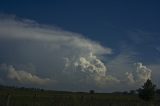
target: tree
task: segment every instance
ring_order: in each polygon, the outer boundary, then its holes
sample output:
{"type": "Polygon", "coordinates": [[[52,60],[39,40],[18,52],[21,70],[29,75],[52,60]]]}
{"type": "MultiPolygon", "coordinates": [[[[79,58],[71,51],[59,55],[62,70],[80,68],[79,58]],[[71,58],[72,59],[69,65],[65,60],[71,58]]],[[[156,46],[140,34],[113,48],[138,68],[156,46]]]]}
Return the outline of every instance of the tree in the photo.
{"type": "Polygon", "coordinates": [[[157,89],[156,92],[156,94],[160,95],[160,89],[157,89]]]}
{"type": "Polygon", "coordinates": [[[90,94],[94,94],[96,92],[94,90],[90,90],[89,92],[90,94]]]}
{"type": "Polygon", "coordinates": [[[156,85],[153,84],[149,78],[144,84],[142,87],[143,88],[138,89],[138,91],[139,97],[145,101],[152,101],[154,99],[156,91],[156,85]]]}
{"type": "Polygon", "coordinates": [[[132,95],[136,94],[135,90],[130,90],[129,94],[132,95]]]}

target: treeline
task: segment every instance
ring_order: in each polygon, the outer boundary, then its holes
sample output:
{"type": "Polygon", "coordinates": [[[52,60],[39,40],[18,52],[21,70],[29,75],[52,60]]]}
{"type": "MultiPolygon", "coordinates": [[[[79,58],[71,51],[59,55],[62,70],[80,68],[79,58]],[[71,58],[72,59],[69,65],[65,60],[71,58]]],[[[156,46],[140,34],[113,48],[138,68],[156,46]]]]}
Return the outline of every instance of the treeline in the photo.
{"type": "Polygon", "coordinates": [[[44,91],[48,91],[40,88],[30,88],[24,87],[12,86],[0,85],[0,90],[12,90],[10,89],[15,90],[19,90],[32,91],[39,91],[43,92],[44,91]]]}
{"type": "MultiPolygon", "coordinates": [[[[81,92],[83,91],[77,92],[67,91],[63,91],[49,90],[44,89],[40,88],[34,88],[22,87],[14,86],[0,85],[0,90],[14,90],[29,91],[44,92],[54,92],[59,93],[57,92],[62,93],[78,93],[82,94],[87,93],[93,94],[98,93],[94,90],[91,90],[87,92],[81,92]]],[[[117,91],[109,93],[105,93],[108,94],[112,94],[127,95],[137,95],[138,93],[138,89],[136,90],[122,91],[117,91]]],[[[160,95],[160,89],[156,89],[155,93],[157,94],[155,95],[160,95]]],[[[103,94],[105,94],[104,92],[103,94]]]]}
{"type": "MultiPolygon", "coordinates": [[[[112,92],[112,94],[116,94],[129,95],[137,95],[138,93],[138,89],[136,90],[125,91],[119,92],[121,91],[112,92]]],[[[156,91],[156,95],[160,95],[160,89],[156,89],[155,93],[156,91]]]]}
{"type": "Polygon", "coordinates": [[[156,89],[156,86],[150,81],[152,80],[147,80],[142,87],[137,90],[133,90],[120,92],[104,93],[98,93],[94,90],[90,90],[87,92],[77,92],[59,91],[49,90],[37,88],[28,88],[24,87],[8,86],[0,85],[0,106],[48,106],[160,106],[160,89],[156,89]]]}
{"type": "MultiPolygon", "coordinates": [[[[28,92],[26,91],[31,92],[38,92],[51,93],[56,94],[69,93],[73,93],[75,92],[69,91],[60,91],[54,90],[50,90],[39,88],[33,88],[25,87],[11,86],[4,85],[0,85],[0,91],[24,91],[28,92]]],[[[87,93],[85,92],[76,92],[79,93],[87,93]]]]}

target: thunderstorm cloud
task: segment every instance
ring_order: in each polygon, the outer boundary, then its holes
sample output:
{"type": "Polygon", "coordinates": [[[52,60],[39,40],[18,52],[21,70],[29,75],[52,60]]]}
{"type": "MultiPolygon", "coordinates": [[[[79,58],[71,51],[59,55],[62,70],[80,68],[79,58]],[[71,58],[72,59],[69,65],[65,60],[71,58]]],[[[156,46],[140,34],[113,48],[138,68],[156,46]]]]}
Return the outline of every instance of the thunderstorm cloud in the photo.
{"type": "Polygon", "coordinates": [[[106,88],[110,86],[118,87],[118,85],[123,84],[122,86],[126,86],[127,83],[135,84],[146,81],[146,80],[151,78],[151,70],[149,69],[141,63],[136,63],[134,67],[136,67],[133,73],[125,69],[126,72],[122,72],[126,78],[121,78],[116,75],[108,74],[108,70],[114,70],[114,67],[121,67],[116,69],[117,72],[123,66],[130,70],[133,68],[128,68],[124,65],[126,61],[130,61],[127,59],[125,62],[125,58],[118,57],[112,60],[107,64],[103,61],[107,61],[106,60],[105,56],[108,56],[112,54],[112,49],[107,47],[103,46],[99,43],[90,39],[83,37],[83,35],[63,30],[59,28],[45,25],[41,25],[34,21],[26,19],[21,19],[14,17],[5,16],[1,16],[0,19],[0,62],[1,66],[0,69],[1,73],[0,78],[0,82],[5,84],[7,82],[8,84],[12,83],[17,85],[20,84],[35,84],[44,87],[44,86],[53,89],[69,89],[73,90],[80,88],[83,90],[87,90],[91,87],[99,88],[106,88]],[[125,80],[128,79],[128,82],[125,80]]]}

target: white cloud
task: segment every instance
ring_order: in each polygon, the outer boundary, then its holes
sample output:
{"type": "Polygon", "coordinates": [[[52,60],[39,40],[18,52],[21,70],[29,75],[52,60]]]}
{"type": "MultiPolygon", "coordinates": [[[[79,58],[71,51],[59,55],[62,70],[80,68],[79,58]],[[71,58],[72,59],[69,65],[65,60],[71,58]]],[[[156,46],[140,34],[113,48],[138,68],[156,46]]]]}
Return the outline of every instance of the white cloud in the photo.
{"type": "Polygon", "coordinates": [[[127,82],[131,83],[131,84],[135,83],[134,77],[132,73],[127,72],[125,73],[127,77],[127,82]]]}
{"type": "Polygon", "coordinates": [[[117,79],[119,80],[119,84],[115,86],[117,87],[117,90],[121,90],[136,89],[142,85],[147,79],[151,79],[152,75],[152,71],[148,66],[142,65],[144,64],[140,62],[136,62],[135,59],[134,61],[136,53],[135,52],[131,52],[131,50],[127,51],[126,50],[125,48],[124,52],[122,52],[107,63],[108,69],[108,74],[113,76],[117,79]]]}
{"type": "Polygon", "coordinates": [[[105,64],[99,59],[94,55],[91,52],[88,56],[84,57],[79,57],[79,59],[73,59],[75,58],[70,59],[66,58],[65,61],[66,59],[66,63],[65,67],[66,66],[64,71],[67,73],[69,73],[65,71],[72,68],[70,67],[74,67],[73,69],[74,73],[78,73],[77,74],[80,72],[85,74],[81,74],[84,75],[80,77],[84,78],[86,79],[81,79],[79,80],[84,82],[82,83],[88,83],[95,82],[95,84],[99,86],[103,86],[103,87],[108,85],[111,84],[113,85],[114,84],[120,81],[117,78],[110,75],[107,75],[107,68],[105,64]]]}
{"type": "Polygon", "coordinates": [[[79,67],[81,71],[87,72],[88,70],[88,72],[97,74],[103,76],[105,76],[107,70],[105,65],[104,64],[104,63],[91,53],[90,54],[88,57],[80,57],[78,62],[75,62],[78,64],[74,64],[77,66],[75,67],[79,67]]]}
{"type": "Polygon", "coordinates": [[[20,21],[12,18],[3,18],[5,19],[0,19],[0,38],[15,39],[19,39],[24,40],[22,39],[29,40],[47,42],[46,46],[47,46],[54,49],[56,48],[58,49],[62,49],[62,47],[72,47],[69,49],[79,49],[78,53],[79,52],[88,52],[92,51],[95,54],[106,54],[111,53],[111,49],[110,48],[106,48],[102,46],[98,43],[85,38],[81,35],[76,33],[70,32],[65,31],[57,28],[51,27],[47,27],[43,25],[40,25],[34,22],[29,22],[24,20],[20,21]]]}
{"type": "Polygon", "coordinates": [[[141,63],[136,63],[135,65],[137,66],[137,70],[136,71],[138,79],[140,82],[144,82],[148,79],[151,79],[151,73],[152,71],[141,63]]]}
{"type": "Polygon", "coordinates": [[[18,81],[19,83],[26,84],[24,83],[29,84],[34,84],[43,85],[48,83],[52,81],[48,78],[44,78],[44,79],[32,74],[27,72],[23,70],[21,70],[17,71],[14,67],[10,65],[9,67],[8,65],[8,73],[7,77],[12,80],[18,81]]]}
{"type": "MultiPolygon", "coordinates": [[[[24,65],[25,64],[31,63],[37,68],[37,72],[35,72],[48,77],[50,80],[55,79],[60,82],[65,82],[69,84],[76,81],[78,86],[78,81],[82,81],[85,78],[89,78],[96,83],[95,76],[101,76],[105,77],[107,69],[103,62],[103,55],[111,54],[112,49],[104,47],[97,42],[85,38],[81,35],[76,33],[66,31],[53,27],[41,25],[31,20],[16,19],[16,17],[6,17],[4,18],[0,18],[0,41],[4,41],[3,42],[4,47],[1,47],[5,53],[5,57],[7,57],[6,61],[13,61],[8,64],[15,64],[19,65],[22,61],[24,65]],[[10,55],[10,51],[11,52],[16,55],[10,55]],[[94,75],[94,77],[90,76],[94,75]]],[[[15,68],[11,67],[8,76],[11,79],[17,80],[17,81],[21,82],[40,83],[38,84],[44,83],[48,81],[48,79],[42,79],[42,78],[32,74],[31,75],[32,71],[25,70],[15,70],[15,68]]]]}
{"type": "MultiPolygon", "coordinates": [[[[105,64],[103,61],[105,59],[104,55],[113,53],[111,48],[104,47],[99,43],[89,39],[87,39],[82,35],[75,33],[66,31],[53,27],[38,24],[35,21],[23,19],[19,20],[15,16],[11,18],[10,17],[0,18],[0,46],[1,51],[0,54],[3,58],[1,62],[8,62],[8,64],[13,64],[19,66],[22,64],[20,69],[16,67],[11,66],[3,65],[3,68],[8,69],[7,75],[10,80],[14,80],[21,83],[25,83],[38,84],[43,85],[56,80],[57,84],[56,86],[65,89],[71,88],[75,84],[78,89],[82,84],[86,85],[90,85],[99,87],[103,87],[107,89],[112,89],[114,84],[115,89],[119,89],[121,86],[126,87],[126,83],[131,83],[129,84],[135,85],[140,82],[143,82],[147,79],[151,77],[151,71],[145,66],[140,63],[135,64],[137,69],[133,70],[133,63],[136,63],[131,59],[134,53],[125,51],[116,56],[105,64]],[[27,63],[31,63],[31,65],[26,67],[27,63]]],[[[54,84],[50,84],[50,88],[55,88],[54,84]]],[[[5,81],[2,74],[0,76],[3,82],[5,81]]],[[[0,71],[4,70],[0,67],[0,71]]],[[[85,86],[86,88],[90,86],[85,86]]],[[[5,73],[6,76],[6,72],[2,72],[5,73]]]]}
{"type": "Polygon", "coordinates": [[[140,85],[147,81],[147,79],[151,79],[151,71],[152,73],[151,69],[148,68],[141,63],[139,62],[140,63],[136,63],[134,64],[136,68],[136,70],[131,73],[129,73],[127,72],[126,74],[129,82],[135,83],[140,85]]]}

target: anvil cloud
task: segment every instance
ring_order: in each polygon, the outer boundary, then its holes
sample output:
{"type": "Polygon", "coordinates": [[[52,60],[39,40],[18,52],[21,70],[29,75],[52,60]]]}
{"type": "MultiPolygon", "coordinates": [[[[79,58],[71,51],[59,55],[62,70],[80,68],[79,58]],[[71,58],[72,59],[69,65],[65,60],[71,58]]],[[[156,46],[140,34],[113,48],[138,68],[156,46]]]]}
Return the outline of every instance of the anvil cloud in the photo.
{"type": "MultiPolygon", "coordinates": [[[[86,38],[79,34],[67,31],[54,27],[43,25],[41,25],[34,21],[26,19],[18,19],[15,17],[10,17],[2,16],[0,19],[0,62],[1,66],[0,69],[1,73],[0,78],[0,82],[5,84],[7,82],[13,83],[17,85],[22,83],[23,85],[28,84],[34,85],[36,84],[44,88],[43,84],[46,87],[54,89],[70,89],[70,90],[82,88],[82,90],[87,90],[91,87],[107,87],[111,85],[123,83],[125,79],[120,79],[115,76],[110,75],[107,73],[108,69],[107,65],[103,61],[106,55],[112,54],[112,49],[107,47],[102,46],[101,44],[92,40],[86,38]],[[32,64],[32,68],[28,67],[27,63],[28,64],[32,64]]],[[[151,76],[151,71],[140,63],[138,63],[137,75],[139,79],[138,81],[142,81],[143,82],[151,76]]],[[[131,82],[136,82],[132,73],[127,73],[127,78],[129,78],[131,82]]]]}

